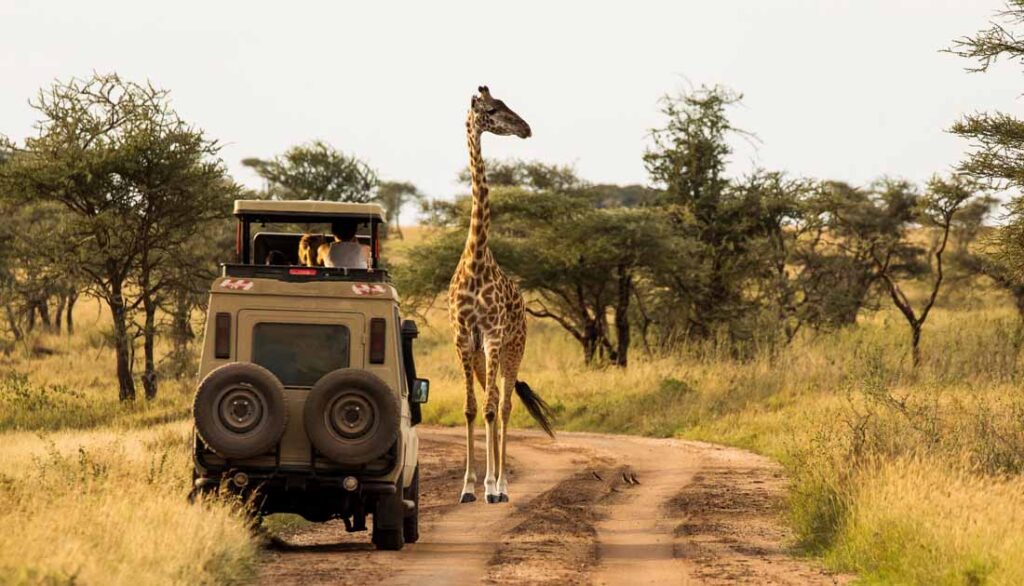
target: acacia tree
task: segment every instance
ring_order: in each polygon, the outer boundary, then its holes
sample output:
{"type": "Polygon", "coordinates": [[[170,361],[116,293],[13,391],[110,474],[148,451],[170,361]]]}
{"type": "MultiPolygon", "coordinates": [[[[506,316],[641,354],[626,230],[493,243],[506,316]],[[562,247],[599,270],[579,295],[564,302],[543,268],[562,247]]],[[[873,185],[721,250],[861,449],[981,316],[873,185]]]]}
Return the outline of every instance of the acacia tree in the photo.
{"type": "Polygon", "coordinates": [[[375,199],[385,208],[386,220],[390,230],[389,234],[393,234],[400,239],[404,239],[400,224],[400,214],[402,209],[411,203],[421,201],[423,196],[414,184],[407,182],[385,181],[380,183],[377,189],[375,199]]]}
{"type": "MultiPolygon", "coordinates": [[[[1024,189],[1024,121],[1011,114],[1003,112],[982,112],[966,115],[952,125],[951,131],[969,140],[972,149],[960,166],[961,171],[995,189],[1024,189]]],[[[1020,28],[1024,25],[1024,0],[1009,0],[1004,10],[998,13],[988,27],[972,35],[955,40],[950,52],[973,62],[968,70],[972,72],[986,72],[1000,60],[1019,63],[1024,57],[1024,39],[1020,28]]],[[[1018,195],[1009,204],[1005,224],[998,229],[986,247],[986,258],[977,260],[998,283],[1016,296],[1016,291],[1024,288],[1024,200],[1018,195]]]]}
{"type": "Polygon", "coordinates": [[[811,257],[821,240],[823,220],[807,202],[815,187],[814,182],[787,177],[784,173],[758,170],[743,180],[736,188],[742,192],[749,214],[756,221],[757,227],[753,234],[752,253],[764,258],[764,271],[763,286],[756,289],[751,302],[765,306],[775,316],[779,329],[788,344],[813,316],[817,300],[811,291],[814,281],[811,277],[821,270],[821,266],[812,262],[811,257]]]}
{"type": "Polygon", "coordinates": [[[166,90],[122,80],[114,74],[96,74],[91,79],[57,82],[41,91],[31,105],[40,113],[36,136],[30,137],[0,171],[0,183],[18,202],[57,202],[68,210],[67,236],[48,242],[83,273],[91,293],[106,302],[112,317],[119,395],[122,400],[134,400],[132,312],[141,308],[144,316],[141,330],[147,355],[144,382],[149,397],[156,393],[152,347],[155,326],[154,297],[169,284],[157,276],[157,269],[181,247],[185,247],[215,206],[220,206],[225,190],[233,190],[220,161],[215,158],[219,147],[180,119],[169,105],[166,90]]]}
{"type": "Polygon", "coordinates": [[[266,182],[266,196],[277,199],[303,199],[365,203],[373,199],[373,191],[379,182],[377,174],[370,166],[355,156],[346,155],[320,139],[308,143],[291,147],[281,155],[268,160],[253,158],[243,159],[242,164],[251,168],[266,182]]]}
{"type": "Polygon", "coordinates": [[[882,180],[866,187],[855,187],[843,182],[827,181],[818,184],[806,201],[804,212],[815,229],[799,248],[796,263],[803,268],[800,277],[800,289],[807,298],[804,308],[808,322],[817,328],[837,328],[855,324],[859,313],[866,308],[874,308],[880,278],[873,258],[877,250],[884,250],[892,254],[891,265],[908,275],[920,274],[920,264],[914,260],[920,251],[902,239],[909,224],[913,222],[917,194],[912,185],[904,181],[882,180]]]}
{"type": "MultiPolygon", "coordinates": [[[[168,373],[175,378],[194,374],[196,353],[190,348],[196,337],[193,325],[193,314],[198,310],[203,314],[209,295],[209,283],[217,276],[220,262],[234,255],[235,233],[233,218],[207,222],[190,241],[188,245],[175,254],[167,257],[167,263],[160,267],[161,278],[169,285],[158,297],[157,302],[166,318],[160,329],[167,333],[171,343],[171,351],[167,357],[168,373]]],[[[230,210],[230,202],[225,201],[224,212],[230,210]]]]}
{"type": "Polygon", "coordinates": [[[762,279],[765,269],[764,259],[757,254],[758,239],[764,236],[758,219],[749,213],[749,192],[733,184],[726,175],[726,167],[732,150],[728,142],[730,136],[746,134],[731,124],[727,110],[741,101],[740,95],[722,87],[702,88],[696,91],[662,99],[664,126],[652,131],[653,144],[643,156],[652,183],[664,191],[663,208],[673,223],[677,237],[687,240],[692,254],[674,267],[669,265],[659,272],[659,281],[673,293],[674,301],[668,305],[689,337],[707,338],[724,329],[734,338],[740,335],[741,323],[756,306],[745,297],[753,279],[762,279]]]}
{"type": "MultiPolygon", "coordinates": [[[[933,273],[928,294],[923,305],[918,310],[904,291],[900,283],[899,271],[895,260],[899,257],[900,243],[896,241],[872,250],[872,259],[893,303],[904,317],[911,331],[911,346],[912,366],[917,367],[921,363],[920,341],[923,327],[936,301],[944,279],[943,257],[957,213],[975,194],[976,186],[966,178],[955,176],[949,179],[934,178],[929,182],[927,191],[923,197],[915,198],[916,218],[924,225],[938,230],[938,238],[928,254],[933,273]]],[[[902,199],[908,191],[902,190],[898,196],[902,199]]]]}

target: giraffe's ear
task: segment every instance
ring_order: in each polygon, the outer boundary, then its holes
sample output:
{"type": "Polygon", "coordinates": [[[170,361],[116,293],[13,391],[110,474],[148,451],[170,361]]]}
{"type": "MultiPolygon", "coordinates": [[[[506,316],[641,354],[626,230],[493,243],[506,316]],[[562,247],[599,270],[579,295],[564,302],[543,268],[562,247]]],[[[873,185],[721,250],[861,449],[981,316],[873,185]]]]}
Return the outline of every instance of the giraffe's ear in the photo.
{"type": "Polygon", "coordinates": [[[478,86],[478,91],[479,93],[483,93],[488,92],[488,88],[485,86],[478,86]]]}

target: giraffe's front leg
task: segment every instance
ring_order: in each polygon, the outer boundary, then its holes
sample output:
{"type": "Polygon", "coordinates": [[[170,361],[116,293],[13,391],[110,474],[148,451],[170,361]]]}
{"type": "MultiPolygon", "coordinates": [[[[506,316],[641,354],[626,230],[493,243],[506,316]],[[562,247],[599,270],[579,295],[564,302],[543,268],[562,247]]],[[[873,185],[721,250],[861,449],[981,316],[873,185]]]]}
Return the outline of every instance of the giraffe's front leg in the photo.
{"type": "Polygon", "coordinates": [[[484,418],[486,428],[487,458],[485,483],[485,495],[487,503],[496,503],[500,501],[497,483],[498,439],[497,419],[498,399],[497,375],[500,351],[500,345],[496,342],[489,341],[485,346],[486,367],[485,380],[486,397],[484,418]]]}
{"type": "Polygon", "coordinates": [[[475,419],[477,411],[477,402],[475,398],[473,383],[473,355],[472,350],[464,350],[462,344],[457,345],[459,357],[462,363],[465,379],[466,395],[464,412],[466,420],[466,469],[464,479],[464,485],[460,497],[460,503],[468,503],[476,500],[475,491],[476,474],[475,469],[474,434],[475,419]]]}

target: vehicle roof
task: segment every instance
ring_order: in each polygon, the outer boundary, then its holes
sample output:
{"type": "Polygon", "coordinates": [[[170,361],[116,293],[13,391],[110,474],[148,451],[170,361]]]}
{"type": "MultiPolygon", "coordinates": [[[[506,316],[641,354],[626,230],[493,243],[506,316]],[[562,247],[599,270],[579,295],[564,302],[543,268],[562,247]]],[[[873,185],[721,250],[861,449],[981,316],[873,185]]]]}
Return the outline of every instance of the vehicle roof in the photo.
{"type": "Polygon", "coordinates": [[[333,217],[353,217],[376,220],[382,222],[386,221],[385,210],[381,205],[374,203],[357,203],[305,200],[234,200],[234,215],[238,216],[281,217],[301,216],[307,218],[322,218],[327,220],[333,217]]]}

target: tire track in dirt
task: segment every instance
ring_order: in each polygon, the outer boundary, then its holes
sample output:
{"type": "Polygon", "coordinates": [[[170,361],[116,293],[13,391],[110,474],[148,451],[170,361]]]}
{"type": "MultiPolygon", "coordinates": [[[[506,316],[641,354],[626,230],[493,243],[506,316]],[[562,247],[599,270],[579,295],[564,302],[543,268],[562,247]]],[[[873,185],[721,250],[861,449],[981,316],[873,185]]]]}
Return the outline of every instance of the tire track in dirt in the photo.
{"type": "MultiPolygon", "coordinates": [[[[476,584],[487,574],[488,563],[494,554],[503,535],[515,527],[515,512],[531,509],[536,498],[543,495],[576,469],[573,451],[559,448],[511,440],[510,496],[513,501],[507,504],[487,504],[481,501],[463,505],[456,505],[444,516],[443,521],[428,525],[422,533],[421,540],[403,552],[401,564],[388,579],[389,584],[421,586],[425,584],[476,584]]],[[[447,441],[462,444],[462,434],[451,434],[447,441]]],[[[456,486],[446,497],[453,501],[457,498],[460,489],[456,486]]],[[[459,458],[460,481],[465,459],[459,458]]],[[[439,440],[441,434],[435,433],[428,436],[435,441],[439,440]]],[[[482,434],[474,445],[483,446],[482,434]]]]}
{"type": "Polygon", "coordinates": [[[597,434],[561,433],[556,441],[530,431],[516,431],[510,439],[512,503],[456,505],[464,469],[463,431],[456,429],[421,428],[421,541],[400,552],[374,552],[367,533],[345,534],[340,522],[312,526],[275,541],[266,553],[260,580],[265,584],[364,584],[387,579],[389,584],[671,584],[707,583],[828,584],[847,580],[829,575],[812,561],[791,557],[786,545],[791,541],[778,516],[786,484],[778,467],[769,460],[740,450],[695,442],[597,434]]]}
{"type": "Polygon", "coordinates": [[[703,463],[691,482],[668,502],[668,509],[684,516],[686,520],[675,527],[676,542],[682,553],[691,561],[692,575],[696,582],[709,585],[746,584],[845,584],[853,581],[853,576],[830,574],[812,561],[793,556],[787,545],[793,542],[794,537],[781,520],[784,514],[787,483],[781,466],[767,458],[736,449],[704,443],[693,443],[703,453],[703,463]]]}
{"type": "Polygon", "coordinates": [[[689,483],[701,462],[700,454],[682,442],[641,438],[625,438],[586,434],[578,438],[607,458],[616,458],[628,465],[621,499],[604,508],[604,520],[598,524],[599,555],[600,561],[593,582],[598,585],[690,583],[688,565],[676,556],[673,531],[677,523],[682,520],[682,512],[666,510],[663,505],[689,483]]]}

